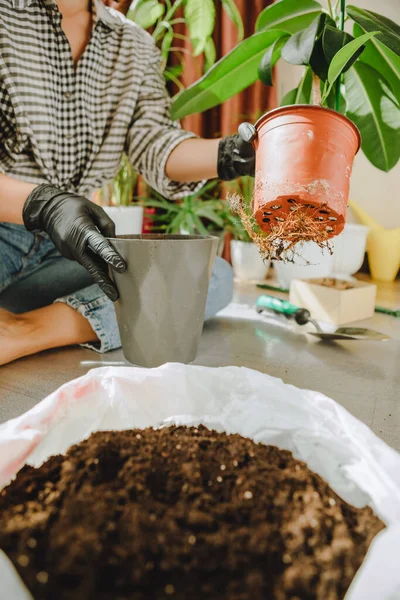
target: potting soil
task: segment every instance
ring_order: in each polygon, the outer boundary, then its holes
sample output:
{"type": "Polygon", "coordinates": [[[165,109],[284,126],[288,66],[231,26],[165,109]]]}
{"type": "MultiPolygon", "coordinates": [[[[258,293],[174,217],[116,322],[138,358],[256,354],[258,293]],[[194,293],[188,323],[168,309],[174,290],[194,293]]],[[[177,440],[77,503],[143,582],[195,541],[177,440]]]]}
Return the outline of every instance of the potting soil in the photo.
{"type": "Polygon", "coordinates": [[[159,600],[164,598],[228,600],[338,600],[343,598],[373,538],[384,526],[368,507],[359,511],[342,501],[320,477],[286,451],[270,446],[258,445],[243,437],[210,431],[201,426],[197,429],[180,427],[95,433],[87,440],[71,448],[67,455],[52,457],[38,469],[25,465],[14,481],[0,495],[0,548],[6,552],[36,600],[159,600]]]}

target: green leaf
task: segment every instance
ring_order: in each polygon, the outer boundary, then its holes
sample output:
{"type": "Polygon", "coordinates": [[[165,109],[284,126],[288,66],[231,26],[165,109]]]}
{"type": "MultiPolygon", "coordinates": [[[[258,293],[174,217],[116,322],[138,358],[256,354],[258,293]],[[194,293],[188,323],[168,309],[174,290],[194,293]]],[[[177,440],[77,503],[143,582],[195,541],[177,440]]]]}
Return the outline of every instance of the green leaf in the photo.
{"type": "Polygon", "coordinates": [[[377,32],[371,32],[353,40],[340,49],[331,62],[328,73],[328,81],[331,86],[345,69],[348,63],[352,58],[367,41],[377,34],[377,32]]]}
{"type": "Polygon", "coordinates": [[[186,0],[184,8],[184,15],[188,27],[193,48],[194,57],[200,55],[204,50],[208,39],[212,34],[214,29],[216,12],[215,7],[214,0],[186,0]]]}
{"type": "Polygon", "coordinates": [[[183,71],[183,67],[182,63],[177,65],[169,66],[164,70],[164,76],[167,81],[174,81],[182,75],[183,71]]]}
{"type": "Polygon", "coordinates": [[[157,200],[151,198],[149,199],[144,199],[144,203],[143,201],[144,206],[154,208],[160,208],[166,210],[170,212],[178,212],[178,208],[177,207],[178,205],[168,202],[167,200],[163,201],[157,200]]]}
{"type": "Polygon", "coordinates": [[[268,49],[264,55],[260,63],[258,70],[258,74],[259,78],[265,85],[269,86],[273,86],[272,76],[272,72],[273,68],[279,59],[281,55],[281,50],[283,46],[286,42],[289,36],[285,35],[274,42],[268,49]]]}
{"type": "MultiPolygon", "coordinates": [[[[326,25],[322,37],[322,45],[324,54],[329,65],[339,50],[349,43],[354,40],[353,36],[337,28],[330,25],[326,25]]],[[[362,46],[353,56],[346,65],[346,69],[350,68],[353,63],[363,51],[362,46]]]]}
{"type": "Polygon", "coordinates": [[[317,36],[320,33],[324,26],[328,15],[324,14],[319,14],[312,22],[307,29],[296,33],[290,37],[282,49],[282,57],[287,63],[298,65],[308,65],[310,62],[317,36]]]}
{"type": "Polygon", "coordinates": [[[186,217],[186,213],[182,212],[178,212],[178,213],[174,218],[169,224],[166,229],[166,232],[170,234],[180,233],[180,228],[185,217],[186,217]]]}
{"type": "Polygon", "coordinates": [[[298,88],[295,88],[291,90],[281,99],[280,106],[284,106],[291,105],[295,104],[295,100],[297,95],[297,92],[298,88]]]}
{"type": "Polygon", "coordinates": [[[172,29],[171,29],[167,31],[166,32],[163,39],[161,47],[161,51],[164,61],[167,61],[170,49],[173,42],[174,37],[174,33],[172,29]]]}
{"type": "Polygon", "coordinates": [[[151,27],[164,15],[165,9],[164,5],[157,0],[145,0],[139,4],[136,10],[134,10],[132,16],[130,16],[131,19],[143,28],[147,29],[151,27]]]}
{"type": "Polygon", "coordinates": [[[216,58],[216,49],[214,41],[212,37],[209,37],[207,41],[204,49],[205,63],[205,70],[207,71],[215,64],[216,58]]]}
{"type": "Polygon", "coordinates": [[[239,10],[234,0],[222,0],[222,4],[225,11],[236,27],[238,31],[238,40],[241,41],[244,36],[244,27],[242,18],[239,10]]]}
{"type": "MultiPolygon", "coordinates": [[[[330,64],[337,52],[348,43],[354,39],[351,35],[338,29],[337,27],[329,23],[327,23],[324,28],[322,34],[316,42],[310,61],[310,65],[315,73],[322,81],[326,81],[330,64]]],[[[362,46],[345,67],[348,69],[362,52],[363,48],[362,46]]]]}
{"type": "Polygon", "coordinates": [[[206,196],[210,191],[214,189],[218,186],[219,182],[216,178],[215,180],[211,180],[206,183],[203,187],[196,192],[187,197],[184,200],[190,201],[195,199],[201,196],[206,196]]]}
{"type": "Polygon", "coordinates": [[[344,82],[347,107],[347,115],[358,127],[362,136],[362,148],[365,154],[372,164],[383,171],[389,171],[398,161],[400,157],[400,110],[395,98],[386,81],[377,71],[368,65],[359,61],[344,75],[344,82]]]}
{"type": "MultiPolygon", "coordinates": [[[[389,83],[394,94],[398,98],[400,98],[400,57],[390,50],[375,37],[366,43],[367,44],[360,60],[368,64],[379,72],[389,83]]],[[[354,24],[354,36],[357,37],[363,35],[364,31],[358,24],[354,24]]]]}
{"type": "Polygon", "coordinates": [[[322,8],[320,4],[313,0],[282,0],[273,4],[265,9],[260,13],[256,23],[256,31],[277,28],[285,31],[289,33],[295,33],[308,27],[315,18],[322,12],[322,8]]]}
{"type": "Polygon", "coordinates": [[[197,216],[201,218],[205,218],[217,225],[217,226],[222,228],[224,224],[223,220],[216,214],[214,210],[213,210],[207,206],[203,206],[203,207],[196,211],[197,216]]]}
{"type": "Polygon", "coordinates": [[[187,213],[182,221],[180,228],[181,229],[185,229],[188,233],[192,235],[196,233],[196,226],[195,221],[192,214],[191,213],[187,213]]]}
{"type": "Polygon", "coordinates": [[[258,79],[258,65],[267,48],[286,33],[278,30],[259,32],[246,39],[238,45],[228,54],[219,61],[199,80],[174,98],[172,106],[172,118],[176,120],[188,115],[204,111],[220,104],[248,87],[258,79]]]}
{"type": "Polygon", "coordinates": [[[347,6],[347,14],[366,31],[369,32],[378,31],[377,39],[396,54],[400,57],[400,26],[396,23],[388,18],[377,13],[353,6],[347,6]]]}
{"type": "Polygon", "coordinates": [[[309,63],[314,73],[324,82],[327,78],[329,66],[323,50],[322,37],[323,36],[319,36],[315,43],[314,47],[309,63]]]}
{"type": "Polygon", "coordinates": [[[204,235],[208,235],[208,232],[206,228],[196,214],[193,214],[192,216],[195,227],[195,228],[199,234],[204,235]]]}

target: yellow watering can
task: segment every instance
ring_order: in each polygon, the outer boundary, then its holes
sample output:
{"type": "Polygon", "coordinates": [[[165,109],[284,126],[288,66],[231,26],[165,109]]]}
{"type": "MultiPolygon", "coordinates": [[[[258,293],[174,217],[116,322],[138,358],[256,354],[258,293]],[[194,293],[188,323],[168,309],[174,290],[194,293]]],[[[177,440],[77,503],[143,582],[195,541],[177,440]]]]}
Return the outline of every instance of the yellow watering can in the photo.
{"type": "Polygon", "coordinates": [[[368,238],[368,257],[372,278],[375,280],[389,282],[394,281],[398,273],[400,266],[400,228],[392,229],[386,229],[380,225],[361,208],[354,202],[350,202],[350,206],[356,218],[364,225],[368,226],[370,230],[368,238]]]}

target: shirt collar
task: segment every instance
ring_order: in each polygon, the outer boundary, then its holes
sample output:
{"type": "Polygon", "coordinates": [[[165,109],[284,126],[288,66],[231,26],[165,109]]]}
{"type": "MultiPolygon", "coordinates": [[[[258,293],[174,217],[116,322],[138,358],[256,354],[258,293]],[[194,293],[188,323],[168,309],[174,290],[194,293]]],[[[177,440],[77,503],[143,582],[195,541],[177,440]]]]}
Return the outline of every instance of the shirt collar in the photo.
{"type": "Polygon", "coordinates": [[[111,29],[118,29],[123,27],[123,22],[124,18],[121,13],[115,10],[106,7],[101,0],[92,0],[92,4],[95,23],[99,20],[100,21],[111,29]]]}
{"type": "MultiPolygon", "coordinates": [[[[116,10],[106,8],[101,0],[92,0],[92,3],[95,23],[100,21],[111,29],[120,29],[123,25],[123,16],[116,10]]],[[[22,9],[28,7],[38,0],[12,0],[13,8],[22,9]]],[[[41,0],[45,5],[52,6],[56,5],[56,0],[41,0]]]]}

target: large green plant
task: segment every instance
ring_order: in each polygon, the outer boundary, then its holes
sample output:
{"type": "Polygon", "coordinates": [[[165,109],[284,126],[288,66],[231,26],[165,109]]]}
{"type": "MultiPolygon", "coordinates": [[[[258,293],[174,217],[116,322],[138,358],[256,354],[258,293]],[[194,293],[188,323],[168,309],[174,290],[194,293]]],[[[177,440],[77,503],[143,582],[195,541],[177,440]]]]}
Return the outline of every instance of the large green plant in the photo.
{"type": "Polygon", "coordinates": [[[267,85],[272,85],[272,72],[274,66],[280,58],[291,64],[304,65],[303,75],[297,87],[286,95],[281,104],[310,104],[316,102],[344,113],[358,126],[362,135],[362,149],[372,164],[384,171],[389,171],[400,159],[400,26],[389,19],[376,13],[349,5],[345,13],[345,0],[338,0],[333,6],[333,0],[328,0],[325,7],[315,0],[281,0],[260,12],[254,34],[240,43],[227,55],[219,61],[197,82],[175,97],[173,105],[173,117],[177,119],[214,107],[243,90],[260,78],[267,85]],[[345,19],[353,21],[353,36],[343,30],[345,19]]]}

